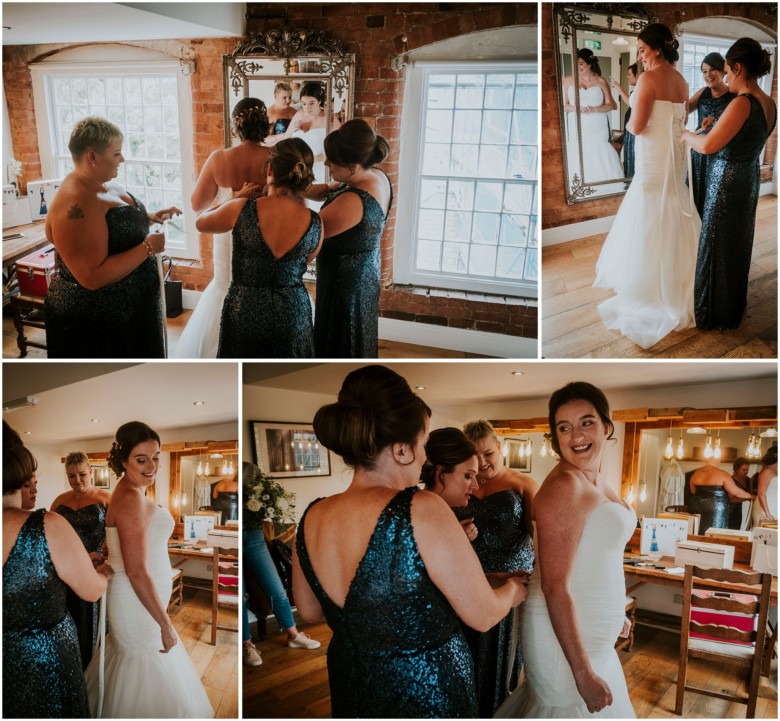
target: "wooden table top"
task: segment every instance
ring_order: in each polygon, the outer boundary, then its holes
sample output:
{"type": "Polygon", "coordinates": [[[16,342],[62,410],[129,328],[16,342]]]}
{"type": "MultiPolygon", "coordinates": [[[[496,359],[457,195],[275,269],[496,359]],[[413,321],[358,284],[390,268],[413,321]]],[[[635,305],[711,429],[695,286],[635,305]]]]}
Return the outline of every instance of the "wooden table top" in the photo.
{"type": "Polygon", "coordinates": [[[42,247],[48,243],[45,234],[45,221],[36,221],[38,222],[23,225],[3,230],[3,268],[42,247]],[[21,234],[20,238],[4,239],[13,234],[21,234]]]}
{"type": "Polygon", "coordinates": [[[169,541],[168,546],[168,550],[169,556],[180,556],[186,558],[192,558],[209,559],[213,557],[213,549],[207,545],[205,541],[199,541],[194,544],[181,541],[169,541]]]}

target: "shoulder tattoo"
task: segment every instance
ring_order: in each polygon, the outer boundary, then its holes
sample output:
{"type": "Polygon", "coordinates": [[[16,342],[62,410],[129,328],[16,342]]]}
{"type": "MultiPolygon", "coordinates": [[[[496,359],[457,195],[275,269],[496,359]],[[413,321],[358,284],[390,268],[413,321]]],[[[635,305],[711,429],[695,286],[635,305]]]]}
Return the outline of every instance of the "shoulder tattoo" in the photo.
{"type": "Polygon", "coordinates": [[[66,216],[68,220],[82,219],[86,216],[83,210],[78,204],[74,204],[69,209],[66,216]]]}

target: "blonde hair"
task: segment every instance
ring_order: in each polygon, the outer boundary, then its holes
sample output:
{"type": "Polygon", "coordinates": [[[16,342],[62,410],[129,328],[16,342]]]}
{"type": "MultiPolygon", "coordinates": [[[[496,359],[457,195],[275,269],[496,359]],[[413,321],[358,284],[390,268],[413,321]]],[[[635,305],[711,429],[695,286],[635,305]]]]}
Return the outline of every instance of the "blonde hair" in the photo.
{"type": "Polygon", "coordinates": [[[65,461],[65,466],[66,468],[79,465],[83,463],[90,467],[91,465],[87,456],[84,452],[80,451],[76,451],[68,454],[65,461]]]}
{"type": "Polygon", "coordinates": [[[116,138],[123,140],[123,135],[118,126],[103,118],[95,116],[90,116],[78,121],[71,132],[68,147],[74,161],[79,160],[90,148],[101,154],[106,149],[111,141],[116,138]]]}

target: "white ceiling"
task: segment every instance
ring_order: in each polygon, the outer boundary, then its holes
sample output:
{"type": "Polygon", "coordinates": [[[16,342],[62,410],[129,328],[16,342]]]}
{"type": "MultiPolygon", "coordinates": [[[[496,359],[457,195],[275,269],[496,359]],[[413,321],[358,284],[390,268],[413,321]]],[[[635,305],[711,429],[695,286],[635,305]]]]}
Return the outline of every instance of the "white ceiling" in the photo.
{"type": "Polygon", "coordinates": [[[241,36],[245,33],[246,3],[186,2],[165,3],[55,2],[2,2],[3,45],[85,42],[105,42],[135,40],[176,39],[241,36]]]}
{"type": "MultiPolygon", "coordinates": [[[[572,380],[587,380],[606,391],[647,389],[764,378],[777,378],[777,364],[733,361],[716,363],[708,362],[596,362],[459,362],[383,362],[405,377],[412,387],[425,386],[420,395],[430,404],[456,404],[477,401],[491,402],[547,398],[555,389],[572,380]],[[511,371],[522,371],[524,375],[515,377],[511,371]]],[[[244,384],[336,396],[348,372],[366,364],[362,363],[243,363],[244,384]]],[[[769,405],[776,403],[776,398],[766,399],[769,405]]]]}
{"type": "Polygon", "coordinates": [[[50,443],[66,440],[83,441],[113,436],[119,425],[130,420],[143,420],[159,431],[238,421],[238,367],[236,363],[180,363],[170,362],[133,364],[85,363],[72,364],[48,362],[33,363],[3,363],[3,402],[31,395],[38,401],[37,406],[3,413],[3,418],[22,435],[28,443],[50,443]],[[205,401],[205,405],[194,406],[193,401],[205,401]]]}

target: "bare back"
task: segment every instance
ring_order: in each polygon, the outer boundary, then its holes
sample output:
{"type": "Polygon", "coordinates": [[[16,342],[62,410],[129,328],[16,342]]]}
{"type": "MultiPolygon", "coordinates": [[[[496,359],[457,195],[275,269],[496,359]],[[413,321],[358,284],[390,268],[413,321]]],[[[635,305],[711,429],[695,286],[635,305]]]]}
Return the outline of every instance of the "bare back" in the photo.
{"type": "Polygon", "coordinates": [[[695,486],[723,486],[727,479],[731,478],[727,472],[721,469],[711,466],[704,466],[694,471],[691,477],[690,483],[691,491],[695,493],[695,486]]]}
{"type": "Polygon", "coordinates": [[[683,103],[687,101],[689,92],[687,83],[680,73],[668,63],[662,63],[656,68],[647,71],[640,76],[644,78],[645,85],[649,85],[649,89],[652,94],[654,100],[667,101],[674,103],[683,103]]]}
{"type": "Polygon", "coordinates": [[[240,190],[245,182],[251,182],[261,186],[265,186],[267,173],[267,164],[269,156],[269,148],[259,145],[246,143],[238,146],[216,152],[214,158],[213,178],[218,186],[240,190]]]}
{"type": "Polygon", "coordinates": [[[309,228],[312,216],[310,210],[302,203],[295,199],[284,196],[272,196],[264,198],[259,198],[256,203],[258,223],[264,240],[276,259],[281,258],[299,242],[309,228]]]}

